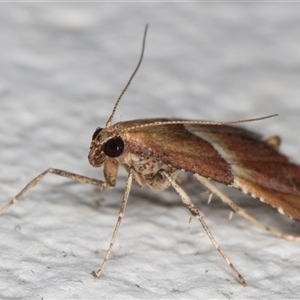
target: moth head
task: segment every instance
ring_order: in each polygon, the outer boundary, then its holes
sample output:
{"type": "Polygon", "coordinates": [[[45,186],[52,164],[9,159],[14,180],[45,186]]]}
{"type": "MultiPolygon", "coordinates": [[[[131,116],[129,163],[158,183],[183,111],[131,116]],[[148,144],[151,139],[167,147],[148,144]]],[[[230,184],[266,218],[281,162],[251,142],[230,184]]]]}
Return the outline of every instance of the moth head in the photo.
{"type": "Polygon", "coordinates": [[[105,161],[107,157],[115,158],[120,156],[123,152],[125,147],[124,142],[121,136],[119,136],[115,130],[109,130],[113,129],[113,125],[112,127],[101,128],[97,128],[94,133],[92,137],[92,141],[90,147],[90,151],[88,157],[90,164],[94,167],[101,167],[105,161]]]}

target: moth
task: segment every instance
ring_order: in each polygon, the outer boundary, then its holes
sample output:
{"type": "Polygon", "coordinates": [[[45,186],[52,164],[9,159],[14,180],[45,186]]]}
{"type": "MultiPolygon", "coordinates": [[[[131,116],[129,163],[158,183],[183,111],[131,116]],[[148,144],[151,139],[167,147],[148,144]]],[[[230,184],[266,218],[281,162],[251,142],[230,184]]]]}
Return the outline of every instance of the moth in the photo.
{"type": "Polygon", "coordinates": [[[276,236],[292,240],[300,240],[300,238],[288,235],[272,230],[245,212],[215,186],[212,181],[220,182],[243,192],[268,204],[289,217],[300,221],[300,166],[293,163],[278,151],[280,140],[277,136],[264,140],[258,135],[245,129],[231,125],[238,123],[254,121],[265,119],[275,115],[254,119],[226,122],[216,122],[175,119],[144,119],[120,122],[113,125],[112,120],[120,101],[138,70],[143,59],[147,30],[146,25],[144,34],[141,55],[135,70],[120,95],[104,128],[97,128],[93,134],[88,157],[90,164],[94,167],[103,167],[105,181],[98,180],[59,169],[49,168],[31,181],[9,202],[0,210],[1,214],[24,195],[27,191],[39,183],[47,173],[59,175],[80,182],[95,185],[103,189],[113,188],[116,184],[118,168],[123,165],[128,174],[118,219],[112,235],[110,244],[100,268],[94,274],[95,280],[99,277],[109,259],[124,213],[133,181],[141,187],[146,186],[156,190],[164,190],[170,187],[174,189],[189,210],[192,216],[198,219],[212,243],[230,267],[242,285],[246,286],[246,281],[234,266],[214,238],[204,220],[204,215],[180,186],[178,176],[180,171],[191,173],[200,182],[213,194],[217,196],[230,207],[233,213],[237,213],[254,224],[276,236]]]}

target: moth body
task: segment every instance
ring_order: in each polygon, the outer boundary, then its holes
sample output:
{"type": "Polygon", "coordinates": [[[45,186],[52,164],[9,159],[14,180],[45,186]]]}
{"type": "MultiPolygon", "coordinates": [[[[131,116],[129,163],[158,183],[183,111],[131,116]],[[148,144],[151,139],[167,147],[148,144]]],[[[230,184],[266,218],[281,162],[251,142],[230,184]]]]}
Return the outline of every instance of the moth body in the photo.
{"type": "Polygon", "coordinates": [[[165,170],[175,181],[180,170],[181,170],[202,176],[235,188],[276,208],[281,212],[296,220],[300,220],[300,210],[298,209],[300,201],[300,167],[292,162],[285,156],[278,151],[279,141],[275,137],[264,141],[261,136],[238,126],[194,124],[187,120],[173,119],[142,119],[117,123],[102,129],[98,128],[94,133],[90,148],[89,161],[95,168],[104,165],[104,174],[108,185],[113,187],[116,181],[118,166],[123,166],[128,171],[133,168],[133,178],[139,186],[147,185],[153,189],[162,190],[168,188],[170,184],[166,177],[161,175],[161,171],[165,170]]]}

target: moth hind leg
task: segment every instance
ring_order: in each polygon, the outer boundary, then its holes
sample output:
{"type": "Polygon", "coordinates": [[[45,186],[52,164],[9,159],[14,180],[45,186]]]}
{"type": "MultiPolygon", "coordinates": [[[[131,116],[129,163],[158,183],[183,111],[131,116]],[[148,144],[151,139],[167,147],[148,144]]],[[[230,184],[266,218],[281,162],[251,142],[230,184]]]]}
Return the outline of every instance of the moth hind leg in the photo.
{"type": "Polygon", "coordinates": [[[279,150],[279,148],[281,144],[281,140],[279,136],[273,136],[265,140],[265,143],[272,147],[273,149],[278,150],[279,150]]]}
{"type": "Polygon", "coordinates": [[[300,236],[296,236],[285,234],[270,228],[250,215],[243,209],[237,205],[228,197],[223,193],[208,179],[204,177],[194,173],[194,177],[199,181],[213,194],[219,197],[221,201],[228,205],[232,210],[233,212],[238,214],[247,220],[251,223],[259,228],[268,232],[274,236],[277,237],[293,241],[300,241],[300,236]]]}

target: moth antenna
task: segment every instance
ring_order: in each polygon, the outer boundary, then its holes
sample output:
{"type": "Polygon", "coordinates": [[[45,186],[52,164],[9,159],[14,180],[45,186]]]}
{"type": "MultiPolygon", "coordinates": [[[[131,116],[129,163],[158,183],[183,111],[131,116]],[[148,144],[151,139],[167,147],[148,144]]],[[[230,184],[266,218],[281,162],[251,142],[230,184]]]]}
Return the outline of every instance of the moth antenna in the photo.
{"type": "Polygon", "coordinates": [[[141,128],[157,126],[169,125],[180,124],[184,124],[205,125],[230,125],[242,123],[258,121],[278,116],[278,114],[273,114],[267,116],[249,119],[238,120],[234,121],[222,121],[218,122],[212,121],[205,121],[185,120],[175,120],[161,121],[157,121],[150,123],[143,124],[125,128],[125,129],[118,131],[121,132],[128,131],[141,128]]]}
{"type": "Polygon", "coordinates": [[[112,125],[112,120],[115,113],[118,105],[122,98],[124,94],[128,88],[131,82],[138,70],[140,66],[143,59],[144,52],[145,48],[146,38],[148,28],[148,24],[146,24],[143,37],[142,48],[139,60],[137,65],[135,69],[127,83],[121,93],[116,102],[114,106],[111,114],[106,124],[106,127],[108,127],[112,125]]]}

